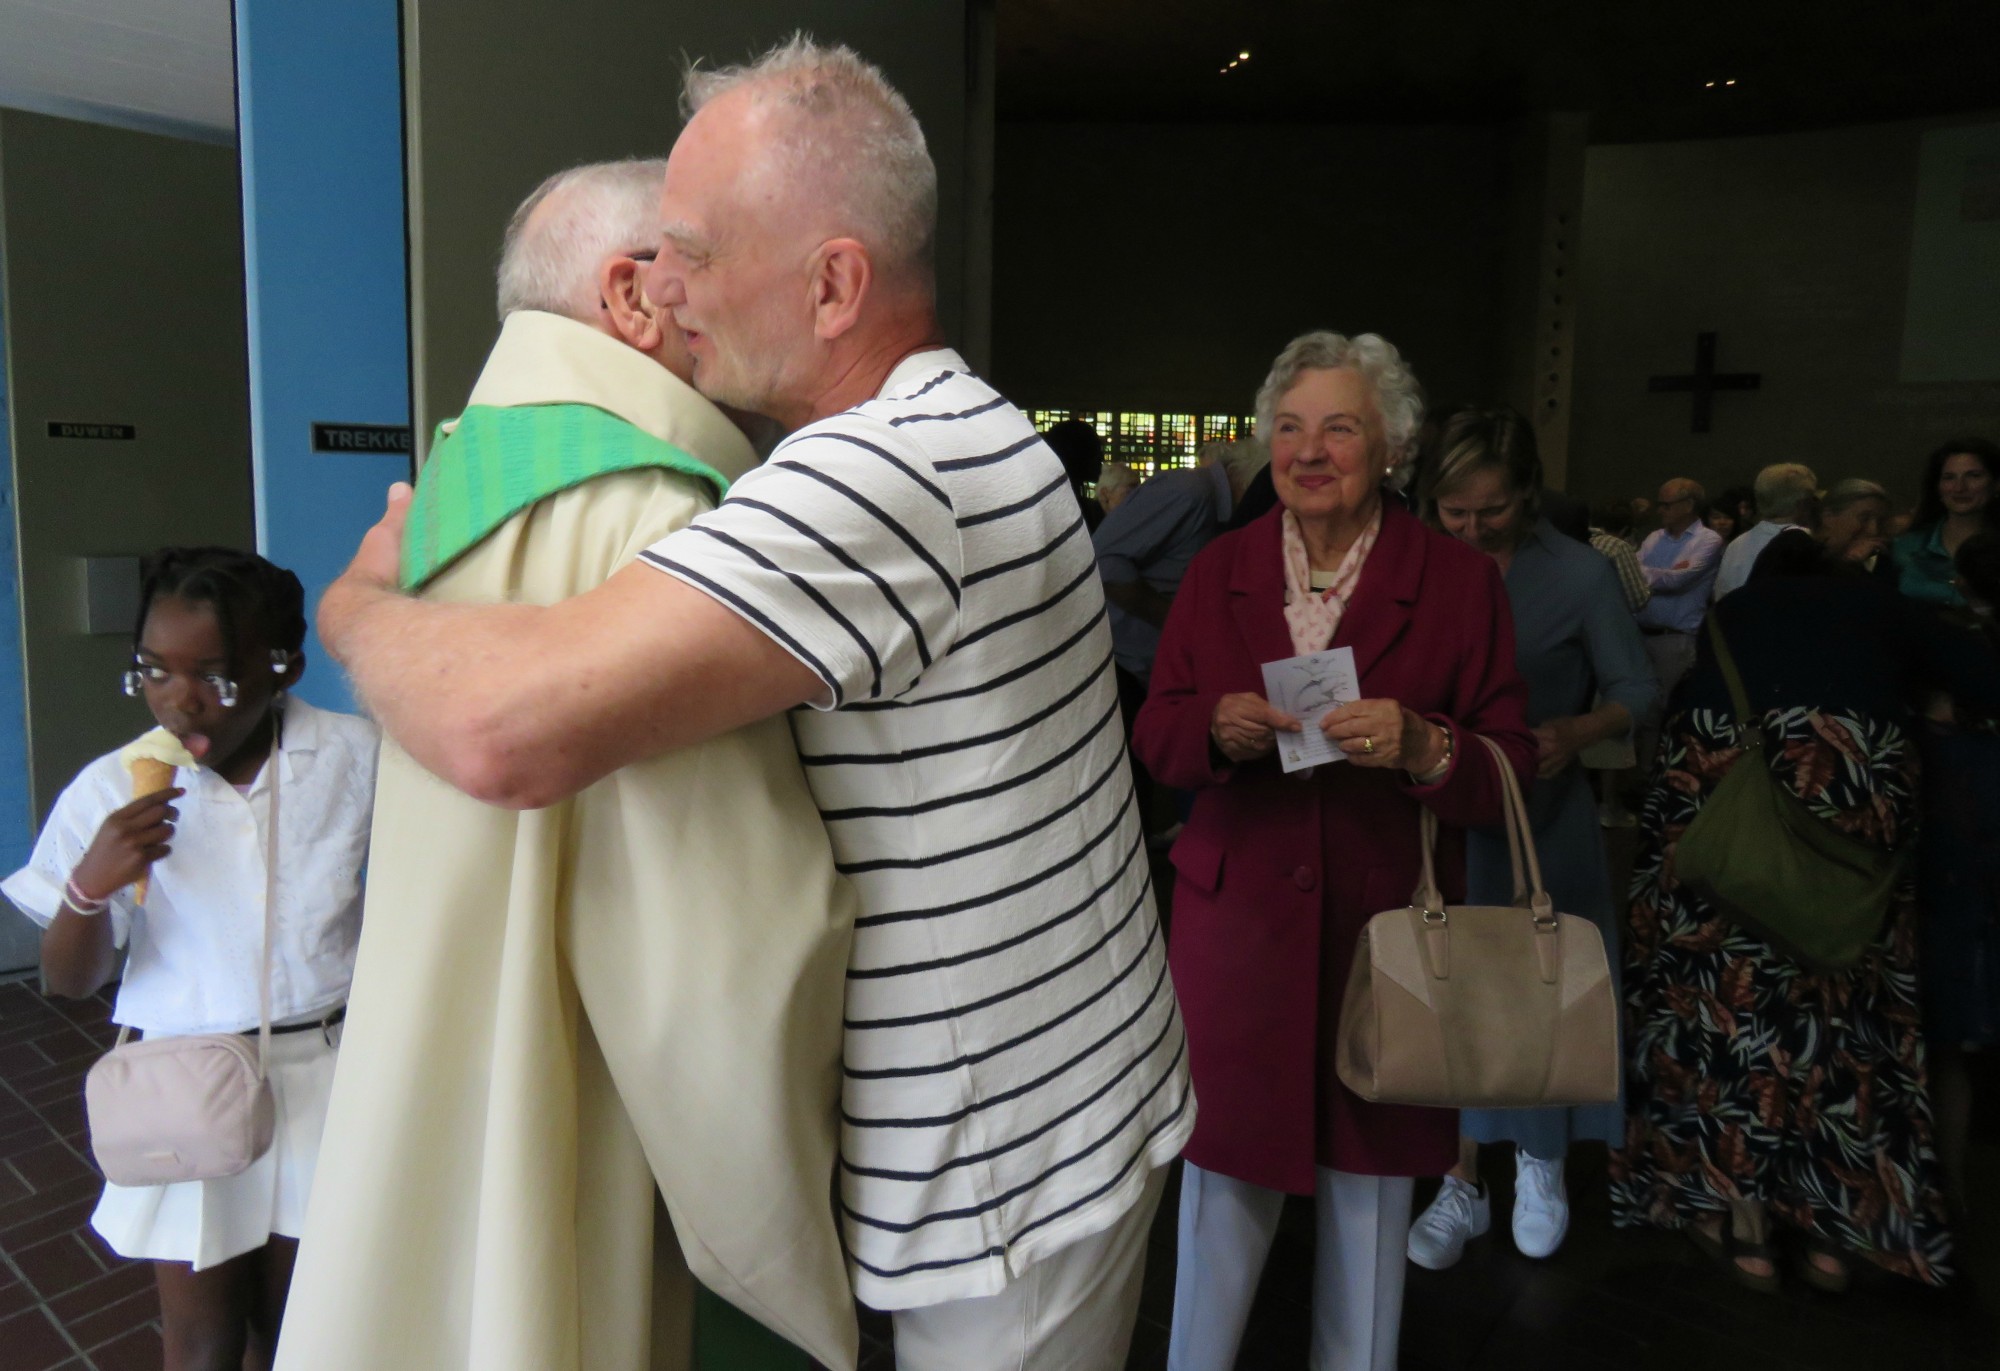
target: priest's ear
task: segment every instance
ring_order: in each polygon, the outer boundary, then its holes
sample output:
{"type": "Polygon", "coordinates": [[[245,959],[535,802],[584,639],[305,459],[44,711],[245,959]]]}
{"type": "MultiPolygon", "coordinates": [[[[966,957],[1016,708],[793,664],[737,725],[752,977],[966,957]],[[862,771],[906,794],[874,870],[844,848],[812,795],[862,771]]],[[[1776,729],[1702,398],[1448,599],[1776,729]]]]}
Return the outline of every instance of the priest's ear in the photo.
{"type": "Polygon", "coordinates": [[[631,256],[615,255],[607,259],[599,268],[600,321],[605,330],[639,351],[650,354],[660,349],[665,324],[657,308],[644,294],[641,278],[643,264],[631,256]]]}

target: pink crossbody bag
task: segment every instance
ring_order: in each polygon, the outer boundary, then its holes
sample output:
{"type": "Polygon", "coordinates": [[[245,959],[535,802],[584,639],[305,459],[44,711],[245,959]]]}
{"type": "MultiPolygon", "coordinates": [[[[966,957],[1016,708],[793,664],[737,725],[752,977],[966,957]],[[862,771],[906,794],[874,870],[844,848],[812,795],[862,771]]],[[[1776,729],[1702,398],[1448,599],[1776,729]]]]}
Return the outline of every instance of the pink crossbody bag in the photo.
{"type": "Polygon", "coordinates": [[[275,1133],[275,1104],[266,1069],[271,1033],[271,978],[278,858],[280,755],[275,735],[270,759],[271,793],[266,839],[267,872],[260,995],[260,1029],[254,1044],[242,1033],[171,1036],[128,1042],[130,1028],[121,1028],[115,1047],[87,1073],[85,1095],[92,1150],[106,1180],[121,1186],[135,1187],[224,1178],[244,1172],[270,1149],[275,1133]]]}

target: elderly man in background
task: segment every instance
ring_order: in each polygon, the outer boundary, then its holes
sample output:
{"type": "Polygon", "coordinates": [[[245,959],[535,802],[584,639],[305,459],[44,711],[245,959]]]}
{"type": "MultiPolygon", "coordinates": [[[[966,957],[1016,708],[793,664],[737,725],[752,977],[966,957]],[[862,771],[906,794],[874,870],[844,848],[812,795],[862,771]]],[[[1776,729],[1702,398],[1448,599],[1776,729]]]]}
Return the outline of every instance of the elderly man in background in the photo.
{"type": "MultiPolygon", "coordinates": [[[[572,796],[522,814],[454,792],[392,743],[383,747],[365,925],[345,1043],[279,1364],[288,1371],[404,1367],[443,1371],[648,1371],[689,1362],[689,1273],[831,1366],[853,1366],[858,1334],[828,1193],[834,1169],[843,983],[856,902],[834,865],[785,723],[773,718],[609,773],[572,796]],[[656,1215],[656,1180],[672,1227],[656,1215]]],[[[424,470],[400,549],[401,585],[425,606],[546,605],[595,588],[651,544],[708,511],[757,458],[732,419],[685,383],[692,364],[683,338],[639,286],[656,237],[664,162],[584,166],[551,178],[522,205],[508,229],[498,278],[502,330],[461,417],[445,426],[424,470]]]]}
{"type": "MultiPolygon", "coordinates": [[[[1146,700],[1149,678],[1168,610],[1190,562],[1215,536],[1224,531],[1250,482],[1268,462],[1268,452],[1254,440],[1215,441],[1202,445],[1195,468],[1161,472],[1125,497],[1092,536],[1109,610],[1120,704],[1128,742],[1140,707],[1146,700]]],[[[1154,786],[1135,753],[1131,762],[1142,817],[1152,828],[1172,823],[1171,817],[1153,813],[1154,786]]]]}
{"type": "Polygon", "coordinates": [[[1096,499],[1103,512],[1107,516],[1125,502],[1142,483],[1136,470],[1124,462],[1111,461],[1103,464],[1096,488],[1096,499]]]}
{"type": "Polygon", "coordinates": [[[1760,522],[1730,542],[1714,584],[1713,598],[1719,600],[1743,585],[1748,579],[1760,553],[1781,533],[1790,528],[1810,528],[1815,520],[1818,480],[1811,467],[1796,463],[1779,463],[1762,468],[1752,485],[1760,522]]]}
{"type": "MultiPolygon", "coordinates": [[[[670,155],[662,203],[663,245],[646,289],[686,333],[703,394],[781,421],[791,436],[719,506],[595,590],[551,607],[431,605],[396,594],[384,567],[405,510],[401,491],[321,607],[320,630],[390,734],[453,785],[514,808],[553,803],[619,767],[787,713],[837,857],[862,898],[847,989],[839,1203],[857,1294],[894,1314],[898,1366],[976,1371],[1122,1367],[1133,1332],[1151,1216],[1195,1118],[1182,1027],[1166,965],[1122,743],[1103,597],[1069,476],[1023,415],[938,342],[933,259],[937,175],[910,107],[871,64],[798,36],[749,66],[689,76],[689,121],[670,155]]],[[[670,824],[635,826],[635,844],[670,824]]]]}
{"type": "Polygon", "coordinates": [[[1650,771],[1661,723],[1674,690],[1695,663],[1695,636],[1703,620],[1724,551],[1724,540],[1701,520],[1706,493],[1696,481],[1677,477],[1661,485],[1656,508],[1661,525],[1643,538],[1638,557],[1651,596],[1636,615],[1659,686],[1658,700],[1635,730],[1638,766],[1650,771]]]}
{"type": "Polygon", "coordinates": [[[1122,692],[1134,688],[1141,703],[1162,627],[1181,579],[1194,556],[1228,525],[1237,502],[1269,457],[1255,440],[1214,441],[1202,446],[1195,468],[1162,472],[1132,492],[1096,531],[1093,542],[1107,601],[1122,692]]]}

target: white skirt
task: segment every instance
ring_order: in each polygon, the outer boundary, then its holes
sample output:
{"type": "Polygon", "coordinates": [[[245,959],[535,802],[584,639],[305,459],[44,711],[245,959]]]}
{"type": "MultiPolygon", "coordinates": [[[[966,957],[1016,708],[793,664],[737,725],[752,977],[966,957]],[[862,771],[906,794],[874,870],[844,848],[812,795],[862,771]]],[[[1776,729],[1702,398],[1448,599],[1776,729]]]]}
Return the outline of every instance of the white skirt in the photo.
{"type": "Polygon", "coordinates": [[[267,1068],[276,1105],[273,1146],[246,1171],[222,1179],[125,1188],[108,1182],[90,1223],[114,1251],[125,1258],[189,1262],[197,1272],[261,1247],[273,1236],[301,1236],[337,1061],[341,1025],[327,1033],[309,1029],[272,1036],[267,1068]]]}

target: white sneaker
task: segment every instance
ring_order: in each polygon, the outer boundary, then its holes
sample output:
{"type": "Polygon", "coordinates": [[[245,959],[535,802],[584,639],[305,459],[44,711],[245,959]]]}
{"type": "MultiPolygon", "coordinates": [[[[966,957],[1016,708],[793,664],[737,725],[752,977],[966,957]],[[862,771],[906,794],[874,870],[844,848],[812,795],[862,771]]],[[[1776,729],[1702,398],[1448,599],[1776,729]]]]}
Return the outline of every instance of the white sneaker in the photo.
{"type": "Polygon", "coordinates": [[[1601,802],[1599,808],[1599,822],[1601,827],[1607,829],[1625,829],[1638,827],[1639,818],[1620,801],[1615,799],[1608,799],[1601,802]]]}
{"type": "Polygon", "coordinates": [[[1491,1224],[1490,1197],[1485,1191],[1448,1174],[1437,1196],[1412,1226],[1407,1242],[1407,1255],[1412,1262],[1431,1270],[1444,1270],[1455,1264],[1461,1257],[1468,1239],[1486,1234],[1491,1224]]]}
{"type": "Polygon", "coordinates": [[[1515,1243],[1520,1253],[1532,1258],[1547,1258],[1560,1247],[1567,1233],[1569,1213],[1563,1179],[1564,1161],[1543,1161],[1517,1150],[1517,1168],[1512,1228],[1515,1243]]]}

